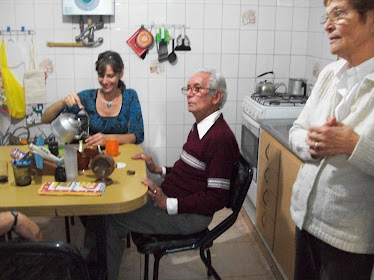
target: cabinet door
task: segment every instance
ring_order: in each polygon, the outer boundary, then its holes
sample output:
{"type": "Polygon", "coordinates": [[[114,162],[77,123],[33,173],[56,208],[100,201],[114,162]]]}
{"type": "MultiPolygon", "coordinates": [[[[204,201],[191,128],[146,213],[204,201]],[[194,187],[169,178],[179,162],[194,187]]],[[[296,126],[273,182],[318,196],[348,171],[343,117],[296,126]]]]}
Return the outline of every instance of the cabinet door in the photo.
{"type": "MultiPolygon", "coordinates": [[[[274,248],[273,247],[274,231],[274,226],[275,224],[273,218],[269,214],[263,203],[257,203],[256,212],[256,224],[257,228],[258,228],[270,249],[274,248]]],[[[275,197],[274,199],[273,198],[275,204],[275,197]]]]}
{"type": "Polygon", "coordinates": [[[276,208],[276,200],[278,184],[279,170],[279,160],[280,150],[274,146],[271,139],[266,134],[261,133],[260,144],[258,176],[258,182],[256,207],[256,223],[259,229],[271,249],[273,246],[273,242],[276,208]]]}
{"type": "Polygon", "coordinates": [[[283,150],[281,156],[280,162],[278,191],[276,213],[276,223],[274,233],[274,242],[273,251],[276,258],[282,268],[288,279],[293,279],[294,270],[295,248],[295,225],[291,218],[290,211],[290,207],[292,191],[292,187],[297,175],[302,162],[287,150],[283,150]]]}

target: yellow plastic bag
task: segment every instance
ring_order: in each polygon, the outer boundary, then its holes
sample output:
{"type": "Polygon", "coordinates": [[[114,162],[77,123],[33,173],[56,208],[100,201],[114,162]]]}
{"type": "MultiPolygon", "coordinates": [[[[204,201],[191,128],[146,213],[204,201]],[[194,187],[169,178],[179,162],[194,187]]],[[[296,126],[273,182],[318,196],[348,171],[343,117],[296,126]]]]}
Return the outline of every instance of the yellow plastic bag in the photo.
{"type": "Polygon", "coordinates": [[[12,117],[16,119],[21,119],[26,116],[26,112],[25,95],[24,90],[10,70],[7,65],[7,59],[5,47],[5,41],[3,40],[1,45],[0,54],[0,65],[2,77],[2,80],[5,92],[6,102],[9,112],[12,117]]]}

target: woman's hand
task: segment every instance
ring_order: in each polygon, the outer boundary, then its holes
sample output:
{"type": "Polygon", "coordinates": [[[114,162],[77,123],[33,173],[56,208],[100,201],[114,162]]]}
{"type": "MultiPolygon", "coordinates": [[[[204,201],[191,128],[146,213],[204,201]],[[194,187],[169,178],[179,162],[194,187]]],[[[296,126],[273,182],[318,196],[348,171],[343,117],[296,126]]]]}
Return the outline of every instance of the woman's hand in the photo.
{"type": "Polygon", "coordinates": [[[132,159],[141,159],[145,160],[147,167],[150,172],[158,174],[162,174],[162,169],[161,167],[157,167],[154,162],[151,156],[148,155],[144,153],[140,153],[133,156],[132,155],[132,159]]]}
{"type": "Polygon", "coordinates": [[[76,105],[81,109],[83,109],[84,106],[81,103],[79,96],[75,93],[71,93],[63,99],[64,104],[69,107],[76,105]]]}
{"type": "Polygon", "coordinates": [[[151,180],[147,178],[142,179],[142,183],[148,186],[148,194],[154,202],[155,205],[164,210],[168,209],[167,208],[166,204],[167,196],[163,193],[161,188],[158,186],[151,180]]]}
{"type": "Polygon", "coordinates": [[[105,146],[105,142],[108,138],[108,134],[98,133],[95,134],[86,138],[85,142],[86,146],[91,146],[95,147],[99,145],[101,146],[105,146]]]}
{"type": "Polygon", "coordinates": [[[332,156],[340,154],[344,154],[351,155],[358,141],[360,136],[350,127],[333,119],[327,121],[325,125],[319,127],[313,126],[310,127],[307,135],[308,135],[306,142],[310,147],[309,153],[313,156],[332,156]]]}

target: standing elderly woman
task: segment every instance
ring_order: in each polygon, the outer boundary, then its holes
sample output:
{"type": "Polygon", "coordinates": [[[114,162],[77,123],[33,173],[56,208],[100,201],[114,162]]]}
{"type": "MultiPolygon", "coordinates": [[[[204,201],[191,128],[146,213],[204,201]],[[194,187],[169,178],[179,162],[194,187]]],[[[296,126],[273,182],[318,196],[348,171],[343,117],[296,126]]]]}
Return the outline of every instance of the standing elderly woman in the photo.
{"type": "Polygon", "coordinates": [[[292,149],[306,162],[301,168],[293,188],[291,204],[291,214],[296,226],[296,248],[295,279],[369,279],[374,263],[374,85],[374,0],[325,0],[326,14],[322,19],[330,42],[331,53],[340,56],[339,60],[327,66],[320,74],[313,91],[302,112],[291,129],[289,141],[292,149]]]}
{"type": "Polygon", "coordinates": [[[121,79],[124,74],[124,64],[119,54],[112,51],[105,51],[99,55],[96,64],[96,70],[98,74],[98,78],[101,88],[85,90],[78,93],[72,93],[52,105],[46,110],[41,119],[42,123],[50,123],[63,111],[65,107],[71,107],[70,110],[76,113],[82,108],[86,110],[91,119],[90,124],[90,133],[92,135],[85,140],[86,146],[95,146],[99,145],[104,146],[107,139],[118,139],[120,144],[129,143],[142,143],[144,139],[144,131],[142,114],[140,105],[136,91],[132,89],[126,89],[125,85],[121,79]]]}

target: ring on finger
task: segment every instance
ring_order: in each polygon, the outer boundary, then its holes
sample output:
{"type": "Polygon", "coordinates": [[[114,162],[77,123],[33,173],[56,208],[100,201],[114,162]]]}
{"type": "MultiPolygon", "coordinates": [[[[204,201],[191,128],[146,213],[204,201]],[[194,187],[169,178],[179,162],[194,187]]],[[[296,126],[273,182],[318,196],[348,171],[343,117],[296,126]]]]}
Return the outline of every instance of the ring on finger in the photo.
{"type": "Polygon", "coordinates": [[[314,150],[317,150],[319,145],[319,142],[315,142],[314,146],[314,150]]]}

